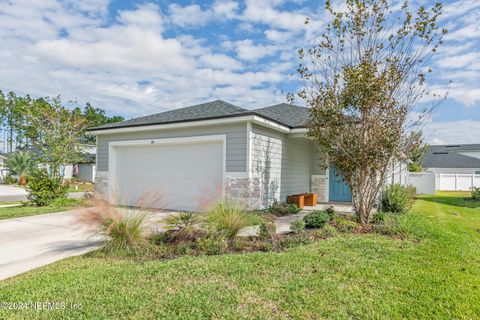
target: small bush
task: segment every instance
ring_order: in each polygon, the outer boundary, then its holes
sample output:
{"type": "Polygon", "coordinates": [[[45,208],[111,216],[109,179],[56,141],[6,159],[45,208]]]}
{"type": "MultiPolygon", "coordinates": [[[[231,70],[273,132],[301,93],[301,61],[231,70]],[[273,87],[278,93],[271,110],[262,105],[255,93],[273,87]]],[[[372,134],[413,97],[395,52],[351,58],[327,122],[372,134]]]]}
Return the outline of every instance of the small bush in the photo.
{"type": "Polygon", "coordinates": [[[247,213],[243,206],[230,202],[223,202],[216,205],[208,212],[206,222],[207,225],[212,231],[221,233],[230,239],[236,236],[239,231],[244,228],[262,222],[262,220],[259,216],[247,213]]]}
{"type": "Polygon", "coordinates": [[[377,212],[375,212],[372,216],[372,223],[380,223],[384,221],[385,219],[385,213],[381,211],[377,212]]]}
{"type": "Polygon", "coordinates": [[[191,240],[195,239],[201,231],[200,229],[202,221],[201,217],[197,214],[189,212],[182,212],[177,215],[171,215],[165,218],[163,221],[165,224],[166,229],[173,231],[171,233],[176,239],[191,240]]]}
{"type": "Polygon", "coordinates": [[[268,212],[277,216],[283,216],[292,214],[296,214],[302,210],[295,204],[288,204],[285,202],[274,202],[271,207],[270,206],[267,210],[268,212]]]}
{"type": "Polygon", "coordinates": [[[335,210],[333,206],[331,206],[327,207],[324,211],[329,215],[330,219],[330,221],[331,219],[332,221],[335,216],[335,210]]]}
{"type": "Polygon", "coordinates": [[[472,200],[476,201],[480,201],[480,187],[473,187],[471,192],[471,196],[472,200]]]}
{"type": "Polygon", "coordinates": [[[404,225],[399,222],[399,216],[396,214],[386,213],[382,222],[374,225],[374,231],[381,234],[389,236],[397,236],[403,238],[408,235],[408,229],[404,225]]]}
{"type": "Polygon", "coordinates": [[[303,219],[299,219],[292,222],[290,228],[293,233],[296,234],[304,232],[305,228],[305,221],[301,220],[303,219]]]}
{"type": "Polygon", "coordinates": [[[340,232],[344,233],[353,232],[359,228],[360,226],[358,223],[352,220],[345,218],[346,217],[336,216],[332,222],[332,225],[340,232]]]}
{"type": "Polygon", "coordinates": [[[18,180],[13,176],[9,174],[4,178],[4,184],[10,185],[17,184],[18,182],[18,180]]]}
{"type": "Polygon", "coordinates": [[[45,170],[38,170],[30,179],[28,185],[28,189],[29,195],[27,196],[30,204],[37,206],[46,206],[50,204],[53,200],[60,198],[65,198],[67,194],[67,188],[63,186],[60,179],[54,178],[50,178],[45,170]]]}
{"type": "Polygon", "coordinates": [[[195,246],[200,253],[208,255],[217,255],[222,254],[228,252],[228,240],[221,236],[208,236],[210,237],[198,238],[195,241],[195,246]]]}
{"type": "Polygon", "coordinates": [[[259,236],[263,239],[268,239],[275,235],[276,231],[276,226],[274,222],[261,222],[259,226],[259,236]]]}
{"type": "Polygon", "coordinates": [[[337,229],[333,226],[329,224],[328,224],[323,227],[323,228],[312,231],[314,232],[314,236],[317,240],[318,238],[322,239],[329,238],[334,236],[338,234],[338,233],[337,229]]]}
{"type": "Polygon", "coordinates": [[[303,219],[305,223],[305,227],[309,229],[315,229],[324,227],[326,223],[330,222],[330,215],[328,214],[324,211],[313,211],[305,216],[303,219]]]}
{"type": "Polygon", "coordinates": [[[381,207],[382,211],[396,213],[402,213],[406,211],[411,207],[415,193],[415,188],[411,187],[405,187],[399,184],[394,184],[383,188],[381,195],[381,207]]]}

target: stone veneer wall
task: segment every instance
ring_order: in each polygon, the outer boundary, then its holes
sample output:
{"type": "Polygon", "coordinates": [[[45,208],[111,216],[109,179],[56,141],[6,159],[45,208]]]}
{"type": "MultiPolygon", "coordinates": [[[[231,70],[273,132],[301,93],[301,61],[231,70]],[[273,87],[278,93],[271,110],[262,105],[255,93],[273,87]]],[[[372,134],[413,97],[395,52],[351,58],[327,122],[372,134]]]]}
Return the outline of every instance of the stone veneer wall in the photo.
{"type": "Polygon", "coordinates": [[[314,193],[318,194],[318,201],[321,202],[328,202],[328,176],[322,175],[312,175],[311,178],[311,192],[314,193]]]}
{"type": "Polygon", "coordinates": [[[108,171],[97,171],[95,178],[95,191],[101,194],[105,194],[107,193],[108,185],[108,171]]]}

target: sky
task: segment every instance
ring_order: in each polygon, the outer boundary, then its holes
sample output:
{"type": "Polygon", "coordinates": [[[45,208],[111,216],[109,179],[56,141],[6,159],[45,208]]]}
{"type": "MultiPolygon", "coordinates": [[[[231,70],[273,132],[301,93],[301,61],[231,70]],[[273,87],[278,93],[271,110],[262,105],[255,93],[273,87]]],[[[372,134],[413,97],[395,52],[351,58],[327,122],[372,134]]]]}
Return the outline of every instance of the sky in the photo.
{"type": "MultiPolygon", "coordinates": [[[[0,0],[0,90],[35,97],[61,95],[64,101],[74,100],[79,106],[89,102],[94,106],[103,108],[111,115],[121,115],[127,118],[151,114],[204,102],[220,99],[248,109],[267,106],[286,101],[286,94],[298,90],[300,83],[289,75],[295,72],[297,64],[296,52],[324,28],[327,18],[323,2],[302,0],[189,1],[29,0],[0,0]],[[307,27],[304,23],[306,16],[312,21],[307,27]]],[[[431,62],[433,71],[428,90],[439,93],[448,92],[448,98],[437,108],[423,131],[428,142],[434,144],[480,143],[480,22],[480,1],[476,0],[444,1],[444,13],[440,21],[449,31],[441,48],[431,62]]],[[[342,1],[338,0],[333,4],[340,8],[342,1]]],[[[434,3],[425,1],[427,6],[434,3]]]]}

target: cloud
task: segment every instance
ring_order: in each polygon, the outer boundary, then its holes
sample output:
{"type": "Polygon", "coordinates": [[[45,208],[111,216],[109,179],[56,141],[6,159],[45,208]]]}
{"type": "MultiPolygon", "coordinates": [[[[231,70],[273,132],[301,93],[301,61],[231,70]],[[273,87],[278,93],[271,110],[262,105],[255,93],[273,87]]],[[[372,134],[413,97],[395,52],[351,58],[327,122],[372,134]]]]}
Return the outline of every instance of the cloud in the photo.
{"type": "Polygon", "coordinates": [[[151,28],[159,32],[163,31],[163,20],[158,6],[150,3],[139,7],[133,11],[120,11],[118,19],[119,21],[126,25],[133,25],[146,28],[151,28]]]}
{"type": "Polygon", "coordinates": [[[237,12],[239,5],[239,3],[234,1],[215,1],[214,5],[213,6],[213,12],[214,12],[216,16],[225,18],[229,19],[233,19],[237,16],[237,12]]]}
{"type": "Polygon", "coordinates": [[[170,4],[169,7],[169,12],[172,23],[178,26],[183,27],[190,27],[201,26],[207,24],[213,17],[213,11],[209,10],[203,10],[199,5],[193,4],[194,5],[181,6],[177,4],[170,4]]]}
{"type": "Polygon", "coordinates": [[[254,44],[252,40],[248,39],[246,40],[241,40],[234,43],[234,45],[237,55],[240,59],[254,62],[264,57],[269,56],[276,54],[279,49],[273,45],[266,45],[254,44]]]}
{"type": "Polygon", "coordinates": [[[301,30],[305,29],[305,21],[308,14],[296,11],[282,11],[275,8],[283,1],[265,0],[260,1],[256,0],[246,0],[246,7],[243,13],[243,19],[247,21],[269,25],[276,28],[286,30],[301,30]]]}
{"type": "Polygon", "coordinates": [[[466,120],[461,120],[459,121],[454,121],[432,122],[426,125],[423,130],[424,135],[429,143],[434,144],[459,144],[478,143],[478,136],[472,133],[480,132],[480,121],[466,120]]]}

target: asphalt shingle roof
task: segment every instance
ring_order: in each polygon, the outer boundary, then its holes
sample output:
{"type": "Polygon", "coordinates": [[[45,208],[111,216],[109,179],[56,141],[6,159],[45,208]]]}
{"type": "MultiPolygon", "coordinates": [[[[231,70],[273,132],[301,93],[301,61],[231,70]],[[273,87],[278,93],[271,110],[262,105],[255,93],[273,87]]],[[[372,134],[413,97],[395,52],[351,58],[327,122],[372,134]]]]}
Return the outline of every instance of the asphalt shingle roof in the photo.
{"type": "Polygon", "coordinates": [[[422,162],[423,168],[480,168],[480,159],[473,157],[461,154],[459,152],[480,151],[480,144],[465,144],[463,145],[433,145],[429,146],[428,150],[422,162]]]}
{"type": "Polygon", "coordinates": [[[283,103],[276,105],[272,106],[258,109],[254,110],[255,113],[265,117],[271,119],[275,120],[292,128],[297,128],[304,127],[309,118],[309,113],[308,108],[292,105],[283,103]]]}
{"type": "Polygon", "coordinates": [[[280,104],[254,110],[248,110],[220,100],[210,102],[160,113],[136,118],[89,129],[91,131],[117,128],[141,126],[159,124],[163,124],[194,121],[212,119],[216,119],[248,115],[258,115],[288,127],[293,128],[303,127],[308,119],[309,114],[307,108],[286,104],[280,104]]]}

